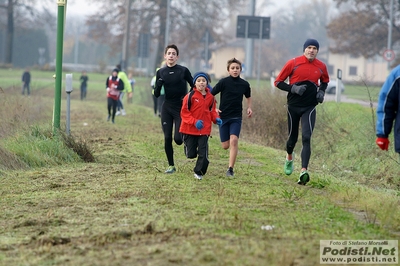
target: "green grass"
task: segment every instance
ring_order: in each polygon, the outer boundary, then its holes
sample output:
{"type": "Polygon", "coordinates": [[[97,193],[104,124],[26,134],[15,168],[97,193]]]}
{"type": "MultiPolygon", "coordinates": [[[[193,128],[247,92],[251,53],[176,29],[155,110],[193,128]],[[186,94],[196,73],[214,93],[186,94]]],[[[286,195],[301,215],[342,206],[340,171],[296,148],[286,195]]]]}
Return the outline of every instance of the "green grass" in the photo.
{"type": "Polygon", "coordinates": [[[364,85],[346,85],[344,95],[349,98],[367,101],[368,102],[377,102],[379,94],[379,92],[381,88],[376,86],[370,86],[368,84],[364,85]]]}
{"type": "Polygon", "coordinates": [[[46,134],[46,132],[52,132],[51,129],[43,130],[37,127],[32,127],[30,134],[17,135],[9,138],[5,146],[4,147],[26,163],[28,167],[46,167],[79,161],[78,155],[72,149],[67,149],[62,141],[56,136],[54,137],[50,134],[46,134]]]}
{"type": "MultiPolygon", "coordinates": [[[[148,103],[150,90],[146,78],[139,79],[133,105],[126,105],[127,116],[117,116],[115,125],[106,122],[106,101],[102,84],[107,76],[90,74],[88,101],[79,101],[78,93],[73,92],[71,108],[71,133],[89,144],[96,159],[94,163],[84,163],[76,156],[70,161],[64,156],[72,152],[60,144],[61,140],[49,138],[46,123],[24,129],[13,135],[0,139],[0,146],[14,153],[25,150],[29,155],[34,148],[39,153],[38,160],[46,165],[39,167],[33,164],[27,169],[0,172],[0,265],[319,265],[319,240],[326,239],[397,239],[400,231],[399,193],[386,179],[375,181],[365,173],[375,159],[375,172],[385,167],[395,167],[395,163],[387,162],[382,167],[385,155],[375,151],[367,155],[365,151],[374,150],[371,111],[367,108],[352,104],[325,103],[318,107],[318,118],[313,140],[313,153],[310,166],[311,182],[305,188],[296,184],[299,165],[296,160],[294,175],[288,176],[283,174],[284,151],[256,144],[246,132],[240,141],[238,159],[235,169],[236,178],[225,178],[229,154],[221,148],[216,126],[210,139],[210,164],[208,173],[202,181],[195,180],[192,173],[195,161],[184,158],[182,146],[173,146],[178,171],[172,175],[163,174],[167,164],[163,146],[163,138],[159,118],[154,117],[148,103]],[[262,230],[267,225],[273,226],[273,230],[262,230]],[[57,163],[45,163],[52,157],[57,163]],[[368,162],[363,163],[360,151],[368,162]],[[359,182],[366,179],[373,182],[359,182]]],[[[53,106],[52,88],[45,89],[39,94],[36,90],[24,104],[28,111],[38,104],[53,106]]],[[[18,157],[28,165],[36,160],[31,155],[27,158],[18,153],[18,157]]],[[[19,96],[10,89],[5,91],[7,101],[19,96]]],[[[262,116],[262,110],[254,108],[255,114],[262,116]]],[[[65,111],[65,101],[63,97],[63,115],[65,111]]]]}

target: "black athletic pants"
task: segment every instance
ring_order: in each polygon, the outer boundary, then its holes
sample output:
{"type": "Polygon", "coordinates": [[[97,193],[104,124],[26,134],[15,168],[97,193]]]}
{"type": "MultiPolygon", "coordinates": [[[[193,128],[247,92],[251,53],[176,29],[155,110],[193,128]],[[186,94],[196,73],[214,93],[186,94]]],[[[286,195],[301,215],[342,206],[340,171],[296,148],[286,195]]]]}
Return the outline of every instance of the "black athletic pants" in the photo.
{"type": "Polygon", "coordinates": [[[186,157],[192,159],[197,157],[196,165],[193,170],[195,174],[201,175],[205,175],[207,171],[209,163],[208,156],[208,136],[204,135],[202,136],[198,136],[183,134],[184,149],[186,157]]]}
{"type": "Polygon", "coordinates": [[[315,124],[316,118],[316,110],[315,106],[303,107],[298,107],[288,106],[288,126],[289,134],[288,139],[286,145],[286,149],[288,154],[292,154],[298,139],[299,131],[299,125],[301,120],[302,138],[302,145],[301,156],[302,168],[308,168],[308,166],[311,154],[311,138],[315,124]]]}
{"type": "Polygon", "coordinates": [[[108,110],[108,114],[110,118],[110,116],[112,117],[112,121],[114,121],[117,107],[118,103],[118,100],[115,100],[109,97],[107,98],[108,100],[108,105],[107,103],[108,110]],[[111,112],[112,109],[112,114],[111,112]]]}
{"type": "Polygon", "coordinates": [[[157,115],[158,107],[158,98],[153,95],[152,94],[153,102],[153,106],[154,114],[157,115]]]}
{"type": "Polygon", "coordinates": [[[161,123],[164,135],[164,146],[169,165],[172,166],[174,165],[174,159],[172,141],[174,140],[177,145],[181,145],[183,142],[181,134],[179,131],[181,122],[180,112],[181,110],[181,104],[171,103],[164,101],[161,110],[161,123]],[[173,128],[175,125],[174,132],[173,136],[173,128]]]}

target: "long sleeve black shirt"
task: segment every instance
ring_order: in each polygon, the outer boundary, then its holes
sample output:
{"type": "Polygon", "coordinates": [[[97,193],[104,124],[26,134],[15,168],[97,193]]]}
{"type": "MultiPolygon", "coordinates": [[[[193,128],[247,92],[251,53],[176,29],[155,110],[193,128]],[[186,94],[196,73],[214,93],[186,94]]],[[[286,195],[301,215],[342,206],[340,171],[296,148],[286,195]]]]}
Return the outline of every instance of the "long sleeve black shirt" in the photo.
{"type": "Polygon", "coordinates": [[[237,118],[242,117],[243,105],[243,95],[247,98],[251,97],[251,91],[250,84],[239,76],[235,78],[231,76],[222,79],[214,86],[212,90],[212,94],[215,95],[221,93],[220,97],[219,108],[221,112],[219,116],[223,119],[230,118],[237,118]]]}
{"type": "MultiPolygon", "coordinates": [[[[189,70],[185,67],[177,64],[171,67],[167,66],[159,69],[156,74],[156,84],[160,78],[164,81],[165,101],[172,103],[177,103],[181,105],[182,100],[188,91],[186,82],[193,88],[193,78],[189,70]]],[[[154,92],[155,97],[160,97],[161,86],[156,85],[154,92]]]]}

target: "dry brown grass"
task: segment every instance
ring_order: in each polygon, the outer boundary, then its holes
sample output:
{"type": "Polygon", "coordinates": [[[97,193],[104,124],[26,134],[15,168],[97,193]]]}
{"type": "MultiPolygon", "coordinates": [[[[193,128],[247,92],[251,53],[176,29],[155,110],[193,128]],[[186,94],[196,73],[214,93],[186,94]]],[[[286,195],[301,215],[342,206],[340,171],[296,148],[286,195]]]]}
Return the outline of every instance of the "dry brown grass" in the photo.
{"type": "Polygon", "coordinates": [[[78,138],[72,135],[69,135],[61,131],[61,135],[64,143],[68,148],[72,149],[75,153],[79,155],[81,159],[85,162],[94,162],[95,160],[92,150],[88,144],[85,140],[78,139],[78,138]]]}
{"type": "MultiPolygon", "coordinates": [[[[254,113],[251,119],[248,119],[244,116],[242,128],[243,135],[246,139],[256,143],[279,149],[284,149],[284,145],[287,139],[287,121],[286,100],[285,93],[278,91],[273,92],[263,90],[263,91],[255,90],[257,91],[252,92],[252,102],[253,104],[252,109],[254,113]]],[[[244,103],[244,109],[247,107],[244,103]]]]}
{"type": "Polygon", "coordinates": [[[41,95],[33,95],[29,97],[21,95],[19,89],[13,88],[3,89],[0,92],[0,115],[1,119],[0,128],[0,137],[4,138],[11,135],[20,130],[28,127],[51,117],[51,109],[49,104],[44,104],[41,95]]]}
{"type": "MultiPolygon", "coordinates": [[[[25,97],[20,95],[20,91],[14,88],[7,88],[9,89],[0,88],[0,115],[1,119],[0,128],[0,137],[3,138],[9,137],[21,130],[26,129],[30,126],[47,118],[48,119],[51,114],[49,109],[49,105],[43,103],[40,96],[25,97]]],[[[0,147],[0,169],[7,170],[23,169],[27,166],[15,155],[0,147]]]]}
{"type": "Polygon", "coordinates": [[[3,168],[6,170],[11,170],[24,169],[26,166],[15,154],[11,153],[0,146],[0,161],[1,159],[0,169],[3,168]]]}

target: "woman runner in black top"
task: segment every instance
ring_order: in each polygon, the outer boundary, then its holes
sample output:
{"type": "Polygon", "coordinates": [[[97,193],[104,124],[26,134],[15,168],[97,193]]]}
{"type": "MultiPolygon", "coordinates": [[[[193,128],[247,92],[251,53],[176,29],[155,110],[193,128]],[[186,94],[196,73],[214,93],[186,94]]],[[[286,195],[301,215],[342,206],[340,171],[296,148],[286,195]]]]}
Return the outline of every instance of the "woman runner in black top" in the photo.
{"type": "Polygon", "coordinates": [[[154,92],[154,97],[159,97],[162,86],[164,86],[165,98],[162,108],[161,115],[161,122],[164,135],[164,146],[166,155],[168,160],[169,166],[165,173],[174,173],[176,170],[174,163],[172,140],[174,140],[177,145],[181,145],[183,143],[181,134],[179,132],[181,121],[180,112],[182,105],[182,101],[187,92],[187,82],[192,89],[193,85],[193,78],[189,70],[186,67],[176,64],[179,57],[179,51],[176,45],[173,44],[166,47],[164,53],[164,58],[166,62],[166,67],[160,68],[156,74],[156,84],[154,92]],[[174,132],[174,136],[172,139],[173,124],[175,124],[174,132]]]}

